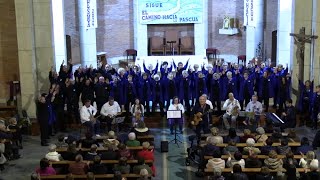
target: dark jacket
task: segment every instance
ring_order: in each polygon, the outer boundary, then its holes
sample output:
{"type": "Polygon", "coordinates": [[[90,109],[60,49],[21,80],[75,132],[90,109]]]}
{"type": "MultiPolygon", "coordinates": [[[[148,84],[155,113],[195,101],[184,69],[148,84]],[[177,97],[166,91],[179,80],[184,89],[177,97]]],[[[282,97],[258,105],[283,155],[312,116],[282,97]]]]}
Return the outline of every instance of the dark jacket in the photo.
{"type": "Polygon", "coordinates": [[[91,172],[95,174],[106,174],[108,171],[107,167],[103,164],[91,164],[89,167],[89,172],[91,172]]]}

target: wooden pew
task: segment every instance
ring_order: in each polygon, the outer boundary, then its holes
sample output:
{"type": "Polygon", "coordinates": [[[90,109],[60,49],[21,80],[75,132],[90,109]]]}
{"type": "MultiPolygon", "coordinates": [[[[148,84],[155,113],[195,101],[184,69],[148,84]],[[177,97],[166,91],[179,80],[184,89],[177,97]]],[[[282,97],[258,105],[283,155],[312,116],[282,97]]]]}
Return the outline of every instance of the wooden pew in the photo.
{"type": "MultiPolygon", "coordinates": [[[[72,163],[75,163],[75,161],[57,161],[55,162],[51,162],[52,166],[55,167],[62,165],[68,165],[72,163]]],[[[101,160],[101,163],[104,164],[118,164],[119,162],[119,160],[101,160]]],[[[138,162],[138,160],[129,160],[128,159],[127,164],[137,164],[138,162]]],[[[145,163],[147,164],[151,164],[154,162],[151,160],[145,160],[145,163]]],[[[90,163],[93,163],[91,160],[90,163]]],[[[83,161],[86,162],[88,161],[83,161]]]]}
{"type": "MultiPolygon", "coordinates": [[[[289,141],[288,146],[293,147],[297,147],[301,146],[301,143],[299,142],[290,142],[289,141]]],[[[238,147],[242,148],[247,146],[247,144],[245,143],[238,143],[237,142],[236,147],[238,147]]],[[[255,143],[255,147],[259,147],[266,146],[263,143],[255,143]]],[[[224,144],[217,144],[218,147],[225,147],[229,144],[226,143],[222,143],[224,144]]],[[[278,146],[281,144],[279,143],[273,143],[272,146],[278,146]]],[[[201,146],[202,148],[205,144],[206,143],[201,143],[200,147],[201,146]]]]}
{"type": "MultiPolygon", "coordinates": [[[[134,151],[139,151],[143,149],[143,147],[142,146],[139,146],[135,147],[128,147],[129,150],[134,151]]],[[[67,148],[57,148],[56,152],[57,151],[59,153],[63,153],[67,151],[67,148]]],[[[90,151],[90,148],[77,148],[78,152],[80,149],[82,152],[86,152],[90,151]]],[[[107,149],[103,147],[98,147],[97,151],[106,151],[107,149]]],[[[154,146],[150,146],[149,150],[150,149],[154,149],[154,146]]]]}
{"type": "MultiPolygon", "coordinates": [[[[257,155],[257,158],[260,159],[266,159],[269,157],[266,155],[257,155]]],[[[301,159],[302,157],[302,155],[294,155],[294,159],[301,159]]],[[[224,159],[228,159],[229,155],[222,155],[222,157],[220,158],[224,159]]],[[[214,158],[211,156],[204,156],[204,159],[208,160],[209,159],[214,158]]],[[[285,155],[277,155],[279,156],[277,157],[282,159],[286,157],[285,155]]],[[[248,155],[242,155],[243,160],[244,159],[247,159],[248,157],[248,155]]]]}
{"type": "MultiPolygon", "coordinates": [[[[144,136],[137,136],[137,137],[136,139],[142,143],[146,141],[151,142],[149,143],[154,142],[154,136],[152,135],[146,135],[144,136]]],[[[97,137],[93,138],[95,139],[99,142],[101,142],[106,139],[107,139],[107,136],[99,136],[101,137],[97,137]]],[[[83,139],[85,139],[85,137],[80,138],[83,139]]]]}
{"type": "MultiPolygon", "coordinates": [[[[209,136],[212,134],[202,134],[201,137],[202,140],[204,140],[209,136]]],[[[238,133],[236,134],[240,137],[244,136],[244,134],[242,133],[238,133]]],[[[286,137],[287,135],[288,137],[288,133],[282,133],[282,136],[286,137]]],[[[228,136],[228,134],[218,134],[223,137],[228,136]]],[[[266,133],[267,136],[270,137],[272,136],[272,133],[266,133]]],[[[257,135],[256,133],[252,133],[250,134],[257,135]]]]}
{"type": "MultiPolygon", "coordinates": [[[[53,175],[49,176],[41,176],[41,180],[45,179],[56,180],[60,180],[65,179],[67,175],[53,175]]],[[[100,175],[94,175],[95,179],[113,179],[114,177],[114,175],[112,174],[102,174],[100,175]]],[[[123,174],[123,178],[124,177],[130,180],[138,179],[141,176],[137,174],[123,174]]],[[[74,179],[79,180],[87,180],[87,175],[73,175],[74,179]]]]}
{"type": "MultiPolygon", "coordinates": [[[[259,173],[261,170],[261,168],[242,168],[242,172],[247,173],[259,173]]],[[[213,173],[213,168],[208,169],[207,167],[204,171],[205,171],[206,175],[212,175],[213,173]]],[[[232,172],[232,168],[225,168],[221,170],[223,171],[221,172],[226,173],[230,173],[232,172]]],[[[304,173],[306,169],[304,168],[296,168],[297,171],[301,173],[304,173]]],[[[270,168],[270,172],[273,173],[275,173],[279,171],[280,170],[271,170],[270,168]]],[[[282,172],[286,172],[286,170],[284,169],[282,169],[282,172]]]]}

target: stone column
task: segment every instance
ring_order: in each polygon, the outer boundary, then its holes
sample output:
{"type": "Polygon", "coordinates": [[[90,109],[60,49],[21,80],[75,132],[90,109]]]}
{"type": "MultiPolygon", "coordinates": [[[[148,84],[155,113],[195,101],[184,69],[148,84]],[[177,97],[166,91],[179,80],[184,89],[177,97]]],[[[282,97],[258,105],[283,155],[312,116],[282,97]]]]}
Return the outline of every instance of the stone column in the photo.
{"type": "Polygon", "coordinates": [[[290,69],[291,65],[292,67],[292,63],[293,47],[293,38],[288,35],[292,32],[294,23],[293,20],[293,0],[278,0],[278,13],[277,34],[277,64],[281,64],[285,66],[287,63],[290,69]],[[287,23],[290,22],[292,23],[287,23]]]}
{"type": "Polygon", "coordinates": [[[134,18],[134,47],[137,51],[137,56],[148,56],[148,35],[147,24],[142,24],[140,23],[139,14],[139,8],[138,1],[133,1],[133,5],[134,9],[133,14],[134,12],[133,20],[134,18]]]}
{"type": "Polygon", "coordinates": [[[203,0],[203,19],[202,23],[195,23],[194,26],[194,39],[195,51],[195,55],[204,55],[205,58],[206,54],[206,49],[208,46],[208,7],[208,0],[203,0]]]}
{"type": "Polygon", "coordinates": [[[53,64],[53,55],[51,9],[51,1],[49,0],[38,1],[34,0],[15,0],[15,6],[17,30],[19,64],[21,87],[21,103],[22,109],[25,109],[30,117],[36,117],[36,106],[35,101],[42,92],[47,92],[49,87],[48,73],[50,68],[53,64]]]}
{"type": "MultiPolygon", "coordinates": [[[[313,35],[317,35],[318,37],[317,39],[313,40],[313,44],[311,44],[312,53],[311,56],[314,56],[310,58],[314,61],[311,61],[312,66],[311,64],[312,71],[310,72],[309,72],[311,81],[313,78],[315,86],[320,84],[320,17],[320,2],[316,1],[318,0],[313,0],[312,11],[312,29],[313,35]]],[[[308,68],[304,70],[307,71],[308,68]]]]}
{"type": "Polygon", "coordinates": [[[244,0],[244,26],[246,26],[246,56],[249,60],[257,56],[256,52],[258,48],[258,45],[261,44],[262,51],[263,49],[263,23],[264,17],[263,19],[264,13],[264,0],[244,0]]]}
{"type": "MultiPolygon", "coordinates": [[[[97,66],[97,57],[96,38],[96,24],[93,27],[91,23],[92,18],[96,18],[97,15],[96,0],[78,0],[79,21],[80,41],[80,48],[81,64],[83,67],[92,65],[95,69],[97,66]],[[94,11],[91,10],[94,9],[94,11]]],[[[94,20],[95,23],[98,21],[94,20]]]]}
{"type": "Polygon", "coordinates": [[[64,60],[66,65],[67,60],[66,53],[66,41],[65,28],[64,9],[64,5],[63,0],[52,0],[52,11],[53,31],[53,38],[54,52],[55,68],[57,72],[60,70],[60,66],[64,60]]]}

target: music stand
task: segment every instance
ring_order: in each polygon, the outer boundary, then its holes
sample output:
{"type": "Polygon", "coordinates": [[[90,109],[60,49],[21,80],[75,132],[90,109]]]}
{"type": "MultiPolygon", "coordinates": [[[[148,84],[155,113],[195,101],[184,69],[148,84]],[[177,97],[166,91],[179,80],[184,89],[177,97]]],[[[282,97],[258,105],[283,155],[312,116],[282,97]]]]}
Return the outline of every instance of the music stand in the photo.
{"type": "Polygon", "coordinates": [[[173,119],[174,121],[174,139],[173,139],[168,143],[175,142],[172,144],[176,144],[179,148],[178,142],[181,143],[182,143],[182,141],[178,139],[177,138],[178,134],[177,136],[177,128],[176,128],[178,123],[177,121],[182,118],[182,111],[180,110],[167,110],[167,119],[173,119]]]}

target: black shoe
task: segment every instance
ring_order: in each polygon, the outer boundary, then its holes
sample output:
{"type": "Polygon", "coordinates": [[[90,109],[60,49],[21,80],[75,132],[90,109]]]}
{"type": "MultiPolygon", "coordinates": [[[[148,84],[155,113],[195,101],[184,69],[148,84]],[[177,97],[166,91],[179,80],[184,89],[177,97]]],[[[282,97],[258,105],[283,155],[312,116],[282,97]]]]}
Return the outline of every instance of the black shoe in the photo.
{"type": "Polygon", "coordinates": [[[49,146],[49,144],[45,142],[41,142],[41,146],[49,146]]]}

